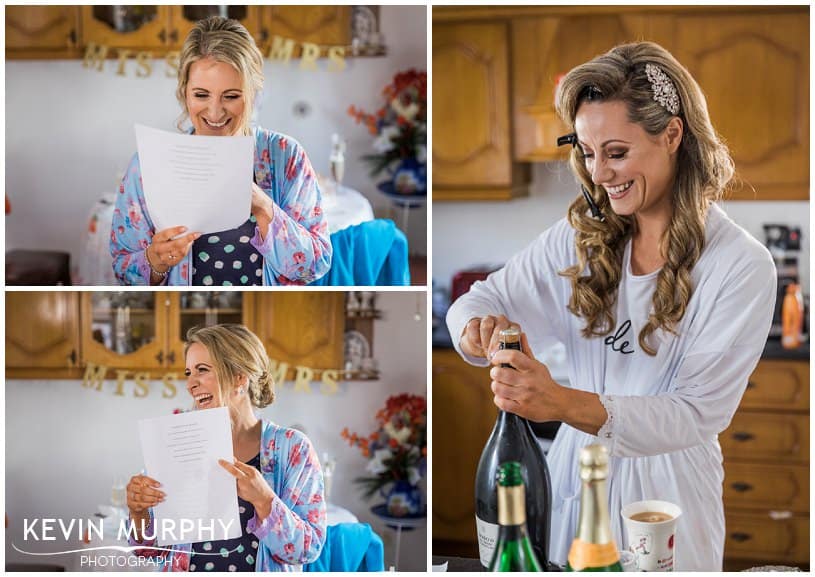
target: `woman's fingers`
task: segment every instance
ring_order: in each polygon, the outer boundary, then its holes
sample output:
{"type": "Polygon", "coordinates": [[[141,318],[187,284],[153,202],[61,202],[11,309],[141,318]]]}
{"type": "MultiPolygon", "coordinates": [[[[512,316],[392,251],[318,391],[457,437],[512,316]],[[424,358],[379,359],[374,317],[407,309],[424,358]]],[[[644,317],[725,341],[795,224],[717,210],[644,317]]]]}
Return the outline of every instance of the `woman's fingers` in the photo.
{"type": "Polygon", "coordinates": [[[182,225],[183,226],[177,226],[164,229],[155,233],[152,240],[153,243],[162,243],[170,241],[179,235],[187,231],[187,227],[182,225]]]}
{"type": "Polygon", "coordinates": [[[165,500],[166,494],[157,488],[161,486],[156,480],[146,476],[138,475],[132,477],[126,488],[127,494],[127,504],[129,509],[140,512],[165,500]]]}
{"type": "Polygon", "coordinates": [[[224,469],[237,479],[242,479],[246,477],[246,474],[242,470],[235,466],[235,464],[230,462],[223,459],[219,459],[218,462],[224,469]]]}

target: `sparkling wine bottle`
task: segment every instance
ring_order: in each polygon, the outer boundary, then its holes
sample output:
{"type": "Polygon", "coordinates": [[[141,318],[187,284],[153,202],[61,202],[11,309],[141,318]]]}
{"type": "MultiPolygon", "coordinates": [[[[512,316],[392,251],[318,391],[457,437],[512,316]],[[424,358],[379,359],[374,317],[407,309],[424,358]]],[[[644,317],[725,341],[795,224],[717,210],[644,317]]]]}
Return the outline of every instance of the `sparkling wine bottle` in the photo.
{"type": "MultiPolygon", "coordinates": [[[[498,499],[496,483],[496,477],[500,463],[511,461],[520,462],[524,484],[528,489],[526,496],[526,517],[529,536],[535,555],[544,569],[548,566],[548,549],[550,529],[552,492],[549,472],[543,452],[527,420],[511,413],[499,411],[495,426],[482,452],[476,474],[475,492],[476,504],[476,520],[481,564],[486,568],[492,558],[498,535],[498,499]]],[[[500,348],[520,350],[520,332],[516,329],[508,329],[500,332],[500,348]]]]}
{"type": "Polygon", "coordinates": [[[525,494],[521,464],[517,462],[508,462],[500,465],[497,478],[498,488],[499,530],[496,546],[487,570],[494,572],[536,572],[543,571],[536,557],[529,539],[526,523],[525,494]]]}
{"type": "Polygon", "coordinates": [[[566,571],[583,571],[608,572],[623,571],[616,545],[611,533],[606,485],[608,466],[608,453],[604,446],[595,444],[582,448],[579,455],[580,476],[582,484],[579,522],[576,536],[571,545],[566,571]]]}

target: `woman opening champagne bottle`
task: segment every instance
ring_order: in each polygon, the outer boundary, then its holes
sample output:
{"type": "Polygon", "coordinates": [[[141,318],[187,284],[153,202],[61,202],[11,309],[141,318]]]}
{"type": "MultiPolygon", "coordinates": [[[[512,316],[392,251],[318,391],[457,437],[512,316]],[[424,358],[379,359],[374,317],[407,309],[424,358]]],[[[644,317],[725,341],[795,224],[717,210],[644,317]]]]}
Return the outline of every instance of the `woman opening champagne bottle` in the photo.
{"type": "MultiPolygon", "coordinates": [[[[499,503],[496,481],[500,465],[508,461],[518,461],[525,485],[529,488],[525,503],[525,517],[528,523],[530,541],[537,557],[545,568],[548,564],[547,546],[548,547],[551,510],[551,487],[549,473],[543,452],[527,420],[510,412],[499,411],[495,426],[482,452],[476,475],[475,495],[476,499],[476,520],[481,564],[487,568],[493,555],[499,530],[499,503]]],[[[499,348],[520,350],[520,332],[511,328],[501,332],[499,348]]],[[[512,368],[507,363],[504,367],[512,368]]]]}
{"type": "Polygon", "coordinates": [[[619,512],[623,504],[653,498],[674,503],[684,511],[676,526],[684,541],[674,560],[677,571],[721,571],[726,531],[722,495],[724,472],[718,435],[728,428],[767,340],[778,286],[772,257],[764,246],[730,219],[717,203],[734,173],[732,157],[712,126],[703,92],[688,70],[663,48],[647,41],[617,47],[568,72],[558,85],[556,103],[560,117],[572,132],[561,140],[572,146],[570,164],[581,188],[564,218],[542,233],[530,245],[452,304],[446,318],[455,348],[467,362],[483,366],[491,363],[491,388],[497,408],[536,422],[562,421],[547,458],[553,485],[552,530],[548,562],[564,565],[577,528],[580,486],[575,454],[588,444],[601,443],[609,449],[609,506],[612,528],[621,550],[628,546],[619,512]],[[556,382],[545,364],[534,358],[557,341],[566,347],[568,383],[556,382]],[[497,349],[498,333],[509,326],[522,329],[523,352],[497,349]],[[510,362],[516,371],[500,367],[510,362]]]}

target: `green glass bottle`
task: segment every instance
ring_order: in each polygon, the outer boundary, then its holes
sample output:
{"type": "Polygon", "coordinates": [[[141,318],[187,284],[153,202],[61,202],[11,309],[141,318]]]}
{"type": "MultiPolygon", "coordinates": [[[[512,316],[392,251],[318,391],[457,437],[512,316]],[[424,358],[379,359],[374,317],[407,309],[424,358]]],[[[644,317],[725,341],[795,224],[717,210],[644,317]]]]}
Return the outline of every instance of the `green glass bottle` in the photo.
{"type": "Polygon", "coordinates": [[[608,472],[608,453],[604,446],[596,444],[587,446],[580,450],[579,457],[580,476],[582,484],[579,522],[576,536],[571,546],[566,567],[566,571],[623,571],[616,544],[611,534],[606,483],[608,472]]]}
{"type": "Polygon", "coordinates": [[[535,554],[527,532],[526,519],[525,489],[523,481],[521,463],[510,461],[501,464],[497,473],[498,513],[499,532],[494,552],[488,567],[490,572],[516,572],[543,571],[535,554]]]}

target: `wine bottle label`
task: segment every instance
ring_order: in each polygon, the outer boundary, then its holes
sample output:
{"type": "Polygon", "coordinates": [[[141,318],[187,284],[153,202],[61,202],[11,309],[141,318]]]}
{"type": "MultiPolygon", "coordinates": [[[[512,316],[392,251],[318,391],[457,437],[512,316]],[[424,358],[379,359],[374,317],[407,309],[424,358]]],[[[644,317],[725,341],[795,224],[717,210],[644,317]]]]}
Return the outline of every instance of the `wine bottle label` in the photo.
{"type": "Polygon", "coordinates": [[[482,566],[487,567],[491,561],[497,542],[500,525],[484,521],[476,516],[476,521],[478,538],[479,554],[482,566]]]}
{"type": "Polygon", "coordinates": [[[592,568],[607,567],[619,562],[619,555],[615,542],[611,542],[600,544],[591,543],[575,538],[571,546],[568,557],[569,566],[575,571],[581,571],[587,568],[592,568]]]}

